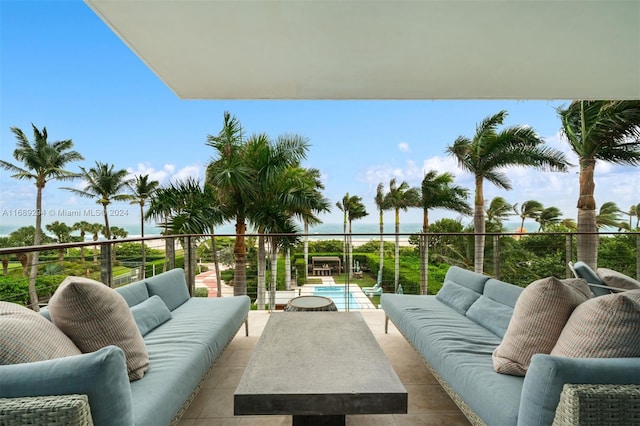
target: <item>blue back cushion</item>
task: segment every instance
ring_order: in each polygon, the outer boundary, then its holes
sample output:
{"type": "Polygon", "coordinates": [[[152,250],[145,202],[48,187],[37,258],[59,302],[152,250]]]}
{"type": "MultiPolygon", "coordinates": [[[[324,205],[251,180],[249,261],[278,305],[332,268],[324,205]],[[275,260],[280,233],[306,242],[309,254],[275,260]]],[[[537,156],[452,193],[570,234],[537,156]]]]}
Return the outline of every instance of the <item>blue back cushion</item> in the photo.
{"type": "Polygon", "coordinates": [[[150,278],[145,279],[145,281],[149,296],[157,295],[161,298],[171,312],[172,311],[187,301],[190,297],[188,292],[184,270],[180,268],[176,268],[150,278]]]}
{"type": "Polygon", "coordinates": [[[146,285],[144,281],[138,281],[133,283],[132,283],[116,288],[117,292],[124,297],[129,307],[139,304],[149,298],[149,294],[146,285]]]}
{"type": "Polygon", "coordinates": [[[517,299],[523,290],[523,288],[494,279],[489,279],[484,286],[484,294],[466,311],[466,316],[489,330],[497,336],[502,338],[505,334],[512,316],[514,307],[517,299]]]}
{"type": "Polygon", "coordinates": [[[481,294],[461,285],[449,280],[445,279],[444,285],[439,291],[436,296],[436,299],[450,307],[464,316],[469,308],[481,295],[481,294]]]}
{"type": "Polygon", "coordinates": [[[478,273],[455,266],[451,266],[448,270],[445,277],[445,281],[450,281],[473,290],[474,292],[482,294],[484,290],[484,286],[489,277],[478,273]]]}

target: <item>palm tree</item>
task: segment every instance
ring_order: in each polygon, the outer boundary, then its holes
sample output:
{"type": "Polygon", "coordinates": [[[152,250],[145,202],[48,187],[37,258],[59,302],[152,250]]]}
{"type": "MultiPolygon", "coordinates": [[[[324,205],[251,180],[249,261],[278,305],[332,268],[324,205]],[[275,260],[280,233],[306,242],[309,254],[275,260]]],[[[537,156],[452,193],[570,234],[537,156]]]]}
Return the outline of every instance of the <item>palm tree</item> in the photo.
{"type": "MultiPolygon", "coordinates": [[[[32,123],[34,142],[30,142],[22,130],[16,127],[11,127],[10,131],[14,134],[17,140],[17,147],[13,153],[13,157],[22,163],[22,167],[0,159],[0,167],[13,173],[12,177],[21,180],[33,180],[37,188],[36,199],[36,216],[35,233],[32,245],[40,245],[42,237],[42,192],[47,182],[51,180],[70,180],[79,176],[63,168],[69,163],[85,159],[77,152],[72,150],[73,144],[71,139],[52,142],[47,141],[48,134],[45,126],[40,132],[32,123]]],[[[35,251],[32,256],[32,265],[29,280],[29,292],[31,307],[35,312],[39,310],[35,283],[37,272],[39,252],[35,251]]]]}
{"type": "MultiPolygon", "coordinates": [[[[167,187],[160,187],[151,195],[149,208],[145,215],[145,220],[153,219],[159,222],[159,226],[163,229],[162,234],[165,235],[170,235],[169,226],[169,221],[172,211],[175,207],[176,199],[175,188],[167,187]]],[[[173,259],[173,254],[175,246],[173,238],[165,238],[165,249],[166,255],[163,264],[163,271],[167,270],[169,262],[173,259]]]]}
{"type": "Polygon", "coordinates": [[[352,228],[352,224],[353,220],[357,220],[369,215],[363,203],[362,202],[362,198],[358,196],[354,196],[350,203],[348,214],[349,234],[349,251],[348,255],[349,269],[349,278],[353,277],[354,268],[353,255],[352,228]]]}
{"type": "Polygon", "coordinates": [[[503,232],[503,221],[507,220],[511,216],[517,213],[516,206],[509,203],[502,197],[493,197],[486,211],[487,222],[492,225],[495,230],[494,232],[503,232]]]}
{"type": "Polygon", "coordinates": [[[394,210],[395,216],[395,261],[394,284],[395,293],[398,291],[399,281],[399,254],[400,210],[406,211],[411,207],[419,207],[421,199],[420,190],[416,188],[412,188],[404,181],[398,186],[395,178],[390,180],[389,191],[385,196],[387,204],[394,210]]]}
{"type": "Polygon", "coordinates": [[[594,196],[595,184],[594,175],[597,160],[624,165],[640,165],[640,101],[577,100],[572,102],[566,109],[557,109],[562,123],[562,131],[572,150],[579,157],[579,191],[577,224],[578,228],[577,243],[577,258],[595,270],[597,266],[597,249],[598,241],[596,215],[596,204],[594,196]]]}
{"type": "Polygon", "coordinates": [[[304,241],[304,246],[305,278],[304,282],[307,283],[308,279],[308,275],[309,239],[309,226],[322,223],[316,215],[316,213],[329,212],[330,208],[329,207],[330,203],[328,199],[324,197],[320,191],[326,189],[320,178],[320,170],[313,168],[306,169],[308,182],[308,190],[312,192],[312,198],[314,201],[314,205],[308,209],[300,211],[297,214],[304,224],[304,232],[305,236],[304,241]]]}
{"type": "MultiPolygon", "coordinates": [[[[92,223],[87,227],[87,231],[91,233],[92,235],[92,241],[97,242],[99,238],[99,234],[102,233],[103,225],[99,223],[92,223]]],[[[97,244],[94,245],[93,256],[93,263],[97,265],[97,258],[98,248],[97,244]]]]}
{"type": "MultiPolygon", "coordinates": [[[[123,193],[130,181],[126,180],[128,172],[124,169],[114,170],[114,166],[96,161],[96,166],[89,169],[88,170],[81,166],[81,176],[85,182],[85,186],[83,190],[67,187],[62,188],[70,191],[82,197],[93,198],[97,198],[97,203],[102,205],[105,224],[103,230],[105,236],[107,240],[111,240],[111,228],[109,224],[108,211],[108,207],[112,201],[123,201],[129,199],[129,195],[123,193]]],[[[113,284],[113,278],[109,266],[103,273],[102,279],[110,288],[113,284]]]]}
{"type": "Polygon", "coordinates": [[[382,279],[384,259],[384,211],[389,209],[391,207],[388,203],[384,191],[384,185],[381,183],[379,183],[376,190],[375,202],[378,209],[379,215],[380,238],[379,251],[379,267],[376,284],[381,286],[382,279]]]}
{"type": "Polygon", "coordinates": [[[81,176],[85,181],[86,184],[83,190],[66,187],[62,188],[70,191],[80,196],[90,198],[97,198],[97,203],[102,205],[105,225],[104,234],[108,241],[111,239],[111,229],[109,225],[108,212],[108,207],[112,201],[124,201],[129,199],[129,195],[123,193],[130,183],[126,178],[128,173],[126,169],[114,170],[114,165],[103,163],[96,161],[96,166],[89,169],[88,170],[81,166],[81,176]]]}
{"type": "Polygon", "coordinates": [[[634,205],[630,206],[629,211],[627,214],[629,217],[629,228],[632,229],[633,227],[633,222],[632,220],[635,215],[636,219],[636,228],[638,227],[638,223],[640,220],[640,203],[636,204],[638,205],[634,205]]]}
{"type": "Polygon", "coordinates": [[[615,202],[605,202],[600,208],[599,214],[596,217],[596,225],[598,229],[602,228],[607,227],[619,228],[621,220],[620,216],[622,212],[619,208],[615,202]]]}
{"type": "Polygon", "coordinates": [[[361,197],[357,196],[351,196],[348,192],[343,196],[342,201],[336,202],[336,206],[343,212],[343,233],[344,237],[343,242],[343,263],[346,272],[347,270],[350,278],[352,275],[352,269],[350,253],[351,253],[351,229],[347,234],[347,225],[350,223],[349,220],[351,210],[360,208],[361,205],[364,210],[361,197]]]}
{"type": "Polygon", "coordinates": [[[234,284],[234,295],[246,295],[246,244],[245,239],[246,223],[252,211],[261,198],[258,190],[265,187],[262,179],[271,179],[279,174],[281,170],[298,165],[306,156],[308,145],[307,139],[294,135],[282,137],[276,141],[271,161],[255,163],[256,158],[265,153],[264,144],[269,138],[265,135],[255,135],[246,140],[240,122],[225,111],[223,127],[217,136],[209,135],[206,144],[216,150],[218,156],[207,166],[206,182],[217,189],[225,218],[234,219],[236,224],[236,236],[234,250],[235,263],[234,284]],[[260,170],[256,164],[263,164],[260,170]]]}
{"type": "Polygon", "coordinates": [[[428,294],[428,252],[429,210],[439,208],[454,211],[466,215],[471,215],[473,212],[467,201],[469,194],[469,190],[460,186],[453,184],[454,176],[450,173],[446,173],[439,174],[434,169],[424,175],[421,186],[421,194],[420,205],[423,210],[423,225],[422,229],[423,237],[421,255],[421,279],[420,294],[428,294]]]}
{"type": "MultiPolygon", "coordinates": [[[[46,229],[54,234],[56,238],[56,243],[66,243],[71,241],[71,233],[73,229],[65,223],[57,221],[55,221],[50,224],[46,224],[46,229]]],[[[63,265],[64,259],[64,249],[60,248],[58,251],[58,261],[59,265],[63,265]]]]}
{"type": "MultiPolygon", "coordinates": [[[[75,231],[79,231],[80,233],[80,238],[81,242],[85,242],[85,236],[87,232],[91,232],[90,230],[91,224],[86,221],[79,221],[81,222],[77,222],[72,225],[72,230],[75,231]]],[[[85,261],[85,246],[81,246],[80,248],[82,261],[85,261]]]]}
{"type": "MultiPolygon", "coordinates": [[[[128,186],[131,193],[131,203],[140,205],[140,220],[141,238],[144,238],[144,224],[145,220],[144,209],[146,202],[153,194],[157,189],[159,185],[159,181],[155,180],[149,180],[149,174],[143,175],[135,176],[135,181],[129,183],[128,186]]],[[[144,239],[141,243],[141,269],[142,273],[141,278],[144,279],[145,275],[146,261],[145,244],[144,239]]]]}
{"type": "Polygon", "coordinates": [[[464,170],[473,174],[475,179],[475,193],[474,230],[476,234],[474,248],[474,270],[479,273],[483,272],[485,236],[484,206],[485,202],[483,185],[486,180],[503,189],[511,189],[511,184],[507,175],[499,170],[512,166],[531,167],[538,170],[566,171],[568,164],[564,154],[557,150],[552,149],[544,145],[544,140],[539,137],[533,129],[528,126],[514,126],[498,131],[498,126],[502,124],[507,115],[507,111],[501,111],[494,115],[486,118],[477,126],[473,138],[459,136],[452,145],[447,147],[446,151],[458,160],[458,165],[464,170]]]}
{"type": "Polygon", "coordinates": [[[535,200],[530,200],[523,202],[519,212],[517,212],[517,203],[514,208],[521,219],[521,223],[520,230],[523,234],[525,231],[524,223],[527,218],[535,220],[540,214],[544,208],[542,203],[535,200]]]}
{"type": "Polygon", "coordinates": [[[551,206],[553,207],[544,208],[536,219],[540,226],[538,231],[545,231],[549,226],[563,222],[562,221],[562,213],[557,207],[551,206]]]}

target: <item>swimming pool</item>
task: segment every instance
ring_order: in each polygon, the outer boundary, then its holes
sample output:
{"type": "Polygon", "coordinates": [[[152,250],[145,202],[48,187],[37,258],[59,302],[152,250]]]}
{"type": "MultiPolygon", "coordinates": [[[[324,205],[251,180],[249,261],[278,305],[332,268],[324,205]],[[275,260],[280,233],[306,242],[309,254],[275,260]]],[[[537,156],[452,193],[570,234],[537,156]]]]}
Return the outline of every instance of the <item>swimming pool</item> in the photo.
{"type": "Polygon", "coordinates": [[[332,299],[338,310],[346,310],[347,305],[349,309],[361,309],[361,307],[354,296],[351,292],[345,292],[345,286],[315,286],[313,295],[326,297],[332,299]]]}

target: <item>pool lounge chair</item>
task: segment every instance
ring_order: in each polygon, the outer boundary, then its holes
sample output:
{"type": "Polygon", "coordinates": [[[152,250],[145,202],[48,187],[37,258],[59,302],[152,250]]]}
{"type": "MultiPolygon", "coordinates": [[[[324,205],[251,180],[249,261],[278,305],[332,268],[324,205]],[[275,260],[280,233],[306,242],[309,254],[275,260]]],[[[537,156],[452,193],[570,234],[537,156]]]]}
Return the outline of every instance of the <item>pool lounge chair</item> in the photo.
{"type": "Polygon", "coordinates": [[[381,295],[383,291],[381,282],[377,282],[373,287],[363,287],[362,290],[365,294],[365,295],[370,296],[381,295]]]}

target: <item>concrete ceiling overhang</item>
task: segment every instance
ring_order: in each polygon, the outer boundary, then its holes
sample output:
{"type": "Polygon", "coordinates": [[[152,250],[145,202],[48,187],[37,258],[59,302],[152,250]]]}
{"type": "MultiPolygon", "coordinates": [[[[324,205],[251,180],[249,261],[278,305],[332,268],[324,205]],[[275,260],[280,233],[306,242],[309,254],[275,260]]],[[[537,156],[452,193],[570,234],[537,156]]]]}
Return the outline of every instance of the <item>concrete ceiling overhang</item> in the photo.
{"type": "Polygon", "coordinates": [[[87,4],[178,97],[186,99],[640,99],[640,0],[426,0],[420,1],[326,0],[84,0],[87,4]]]}

